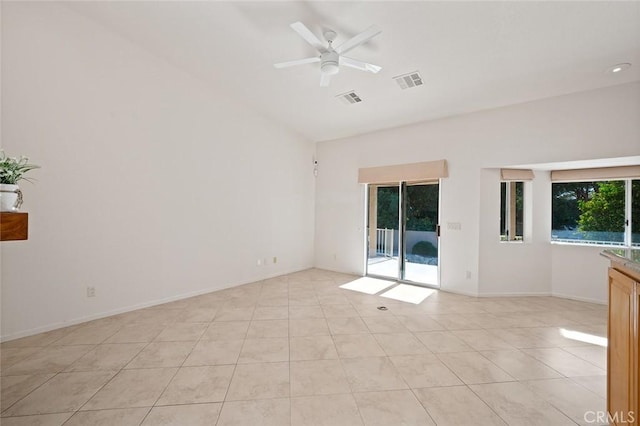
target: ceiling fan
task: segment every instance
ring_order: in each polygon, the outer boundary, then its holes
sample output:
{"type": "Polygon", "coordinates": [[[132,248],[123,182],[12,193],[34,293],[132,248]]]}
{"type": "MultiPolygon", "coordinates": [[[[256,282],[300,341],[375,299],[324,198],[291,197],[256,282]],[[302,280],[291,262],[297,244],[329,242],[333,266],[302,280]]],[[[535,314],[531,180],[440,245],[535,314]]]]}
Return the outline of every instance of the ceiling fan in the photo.
{"type": "Polygon", "coordinates": [[[372,73],[377,73],[381,70],[380,66],[364,62],[344,56],[344,54],[379,34],[382,30],[374,25],[335,48],[331,45],[337,36],[336,32],[329,30],[325,31],[323,35],[329,46],[325,46],[302,22],[295,22],[290,25],[292,29],[298,33],[304,40],[319,51],[320,55],[314,57],[274,64],[274,68],[283,68],[298,65],[320,62],[320,87],[328,87],[331,75],[337,74],[341,65],[372,73]]]}

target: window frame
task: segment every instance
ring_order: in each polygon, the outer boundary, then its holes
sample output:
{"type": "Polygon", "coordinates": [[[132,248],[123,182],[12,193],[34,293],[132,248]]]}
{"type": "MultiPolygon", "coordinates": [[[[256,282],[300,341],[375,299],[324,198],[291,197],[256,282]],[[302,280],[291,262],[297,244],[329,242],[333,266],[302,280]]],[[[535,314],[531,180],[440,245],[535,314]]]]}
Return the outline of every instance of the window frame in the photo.
{"type": "Polygon", "coordinates": [[[504,223],[505,227],[500,226],[499,239],[500,243],[518,243],[520,244],[525,242],[526,228],[526,194],[525,190],[526,186],[526,181],[522,180],[500,180],[500,225],[502,225],[502,206],[503,202],[502,195],[502,185],[505,184],[505,212],[504,223]],[[517,235],[517,215],[518,209],[516,208],[512,218],[512,199],[517,199],[517,184],[522,185],[522,226],[521,235],[517,235]],[[512,238],[510,231],[513,229],[515,236],[512,238]]]}
{"type": "MultiPolygon", "coordinates": [[[[550,227],[549,238],[551,244],[579,246],[599,247],[629,249],[640,249],[640,244],[633,245],[632,227],[633,221],[632,213],[633,207],[632,202],[633,181],[640,181],[638,178],[627,177],[623,178],[603,178],[565,181],[561,180],[551,182],[551,208],[550,213],[553,218],[553,185],[565,183],[610,182],[619,181],[624,182],[625,189],[624,198],[624,221],[623,242],[611,242],[588,240],[553,239],[553,220],[550,221],[550,227]]],[[[640,218],[635,219],[640,221],[640,218]]]]}

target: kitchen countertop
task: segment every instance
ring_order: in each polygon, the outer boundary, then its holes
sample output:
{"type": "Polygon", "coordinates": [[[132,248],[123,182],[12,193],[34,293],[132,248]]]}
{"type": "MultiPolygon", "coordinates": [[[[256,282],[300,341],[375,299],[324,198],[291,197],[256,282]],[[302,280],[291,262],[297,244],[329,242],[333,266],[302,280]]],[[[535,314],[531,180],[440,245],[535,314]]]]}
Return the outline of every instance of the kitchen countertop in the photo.
{"type": "Polygon", "coordinates": [[[607,258],[613,262],[619,263],[628,268],[640,273],[640,248],[636,249],[613,249],[613,248],[602,251],[601,255],[607,258]]]}

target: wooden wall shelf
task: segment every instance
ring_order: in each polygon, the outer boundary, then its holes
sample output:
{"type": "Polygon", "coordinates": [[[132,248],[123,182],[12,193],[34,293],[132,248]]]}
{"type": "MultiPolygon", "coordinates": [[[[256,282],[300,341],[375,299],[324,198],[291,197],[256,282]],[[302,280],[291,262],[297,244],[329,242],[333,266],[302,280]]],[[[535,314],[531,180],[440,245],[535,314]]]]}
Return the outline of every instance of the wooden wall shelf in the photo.
{"type": "Polygon", "coordinates": [[[0,212],[0,241],[28,240],[28,213],[0,212]]]}

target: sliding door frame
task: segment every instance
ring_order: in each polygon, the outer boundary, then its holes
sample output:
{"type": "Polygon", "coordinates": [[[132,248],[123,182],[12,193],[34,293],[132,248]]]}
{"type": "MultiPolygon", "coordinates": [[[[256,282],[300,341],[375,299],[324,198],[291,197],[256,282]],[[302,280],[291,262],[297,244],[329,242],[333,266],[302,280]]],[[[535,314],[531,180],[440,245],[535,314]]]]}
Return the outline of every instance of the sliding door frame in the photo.
{"type": "Polygon", "coordinates": [[[365,184],[365,215],[364,262],[364,266],[365,276],[388,280],[392,280],[402,283],[415,285],[423,287],[439,289],[440,285],[441,270],[440,265],[440,221],[441,211],[440,207],[441,203],[441,179],[436,179],[417,182],[413,182],[401,181],[397,183],[379,184],[365,184]],[[436,228],[438,245],[438,257],[437,284],[432,284],[424,283],[405,279],[406,247],[405,248],[406,232],[407,185],[416,185],[417,184],[438,184],[438,215],[436,228]],[[398,267],[396,277],[383,276],[370,273],[368,261],[369,256],[370,232],[369,228],[370,212],[370,192],[372,187],[391,186],[397,185],[399,189],[398,214],[399,219],[398,228],[398,267]]]}

